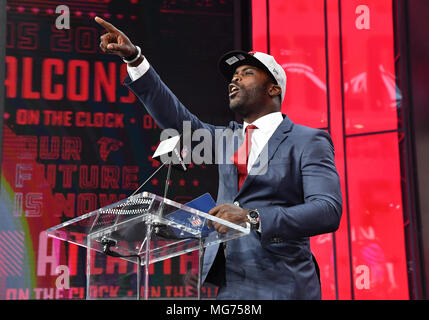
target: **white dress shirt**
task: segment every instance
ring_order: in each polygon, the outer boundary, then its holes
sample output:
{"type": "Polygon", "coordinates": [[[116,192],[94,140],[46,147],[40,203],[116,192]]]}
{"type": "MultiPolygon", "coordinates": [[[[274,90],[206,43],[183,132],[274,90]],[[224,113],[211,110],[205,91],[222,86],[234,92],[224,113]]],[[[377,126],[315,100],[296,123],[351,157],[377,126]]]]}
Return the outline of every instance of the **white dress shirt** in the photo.
{"type": "Polygon", "coordinates": [[[144,59],[142,63],[141,63],[136,67],[130,67],[127,63],[127,71],[132,81],[134,81],[141,77],[142,76],[149,70],[150,66],[150,65],[147,59],[144,56],[144,59]]]}
{"type": "MultiPolygon", "coordinates": [[[[258,129],[253,130],[253,133],[251,137],[251,147],[248,158],[248,162],[247,171],[250,172],[251,168],[261,152],[275,131],[283,120],[282,112],[274,112],[263,116],[255,120],[252,124],[256,126],[258,129]]],[[[243,126],[242,133],[244,138],[246,128],[250,123],[244,121],[243,126]]],[[[262,231],[262,223],[260,220],[259,226],[257,230],[260,234],[262,231]]]]}
{"type": "MultiPolygon", "coordinates": [[[[252,124],[259,128],[254,130],[251,139],[251,147],[248,158],[248,164],[247,169],[249,173],[256,160],[262,150],[275,131],[283,120],[282,112],[274,112],[263,116],[254,121],[252,124]]],[[[251,124],[244,121],[243,126],[243,135],[244,137],[246,127],[251,124]]]]}

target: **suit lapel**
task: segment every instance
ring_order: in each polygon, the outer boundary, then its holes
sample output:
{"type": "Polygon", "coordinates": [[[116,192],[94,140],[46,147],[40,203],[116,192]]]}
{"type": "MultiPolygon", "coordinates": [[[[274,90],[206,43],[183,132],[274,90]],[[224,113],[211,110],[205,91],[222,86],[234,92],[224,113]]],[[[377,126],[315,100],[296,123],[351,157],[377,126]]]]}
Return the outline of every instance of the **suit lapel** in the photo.
{"type": "Polygon", "coordinates": [[[237,168],[230,159],[230,158],[237,150],[243,142],[244,138],[242,134],[241,135],[242,125],[237,123],[237,126],[231,129],[237,134],[233,134],[232,139],[230,142],[232,144],[233,148],[231,155],[224,148],[223,153],[227,155],[226,161],[223,169],[226,175],[226,179],[229,181],[228,186],[232,189],[230,189],[233,194],[237,193],[238,189],[238,173],[237,168]],[[240,134],[237,133],[240,132],[240,134]]]}
{"type": "MultiPolygon", "coordinates": [[[[268,168],[268,164],[269,162],[275,154],[280,144],[286,139],[290,132],[293,126],[293,123],[286,115],[284,119],[268,141],[261,152],[256,160],[243,184],[242,188],[237,192],[236,198],[250,185],[256,176],[260,174],[264,174],[268,168]]],[[[235,168],[235,177],[237,177],[237,171],[235,168]]]]}

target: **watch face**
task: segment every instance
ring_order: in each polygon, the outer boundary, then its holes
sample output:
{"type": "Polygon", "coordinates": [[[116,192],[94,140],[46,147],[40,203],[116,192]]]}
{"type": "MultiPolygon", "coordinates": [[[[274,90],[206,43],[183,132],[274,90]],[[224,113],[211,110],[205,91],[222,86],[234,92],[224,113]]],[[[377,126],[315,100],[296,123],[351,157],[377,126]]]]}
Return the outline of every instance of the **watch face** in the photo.
{"type": "Polygon", "coordinates": [[[256,218],[260,215],[255,211],[250,211],[249,214],[250,217],[252,218],[256,218]]]}

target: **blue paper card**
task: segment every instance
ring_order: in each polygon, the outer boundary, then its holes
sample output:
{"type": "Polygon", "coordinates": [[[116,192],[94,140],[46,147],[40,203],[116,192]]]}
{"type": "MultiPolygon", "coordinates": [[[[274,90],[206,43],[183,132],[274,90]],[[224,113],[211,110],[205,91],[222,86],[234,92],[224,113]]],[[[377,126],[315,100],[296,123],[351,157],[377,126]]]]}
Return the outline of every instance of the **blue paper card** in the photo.
{"type": "MultiPolygon", "coordinates": [[[[208,235],[214,229],[209,229],[207,225],[206,218],[193,214],[180,209],[166,216],[165,218],[195,230],[201,232],[203,237],[208,235]]],[[[216,206],[216,203],[212,197],[209,193],[206,193],[195,199],[185,204],[185,205],[191,208],[207,213],[211,209],[216,206]]],[[[182,238],[195,237],[190,233],[174,229],[173,229],[177,237],[182,238]]]]}

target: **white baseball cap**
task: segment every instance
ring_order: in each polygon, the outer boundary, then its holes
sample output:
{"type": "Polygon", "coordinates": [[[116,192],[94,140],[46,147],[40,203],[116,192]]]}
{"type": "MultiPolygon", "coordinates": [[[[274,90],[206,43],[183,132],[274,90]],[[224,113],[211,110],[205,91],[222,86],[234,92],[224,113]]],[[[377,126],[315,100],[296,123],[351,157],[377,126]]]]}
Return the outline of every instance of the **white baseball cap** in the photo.
{"type": "Polygon", "coordinates": [[[242,65],[250,65],[255,66],[263,70],[271,77],[275,84],[279,85],[282,91],[281,94],[281,103],[284,99],[286,90],[287,77],[284,70],[276,61],[273,56],[260,52],[256,52],[252,51],[248,53],[240,50],[235,50],[227,53],[222,56],[219,61],[218,64],[219,69],[224,76],[230,82],[236,69],[236,68],[242,65]]]}

